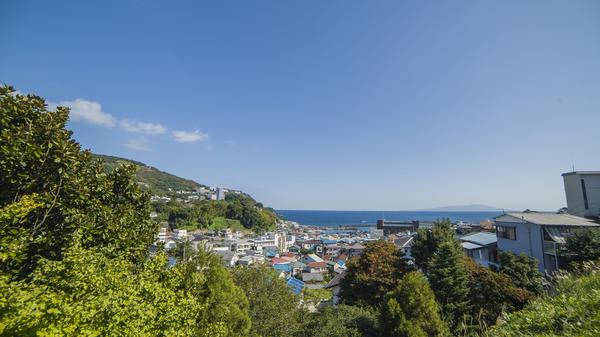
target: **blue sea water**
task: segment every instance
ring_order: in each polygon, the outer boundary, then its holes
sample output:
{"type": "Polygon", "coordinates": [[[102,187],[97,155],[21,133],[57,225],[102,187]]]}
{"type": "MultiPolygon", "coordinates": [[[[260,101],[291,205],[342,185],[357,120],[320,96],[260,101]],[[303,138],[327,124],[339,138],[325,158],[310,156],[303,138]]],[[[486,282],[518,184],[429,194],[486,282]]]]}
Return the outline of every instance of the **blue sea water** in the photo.
{"type": "Polygon", "coordinates": [[[491,219],[501,214],[500,212],[464,212],[430,211],[334,211],[312,210],[277,210],[277,213],[286,220],[293,221],[303,225],[321,226],[360,225],[375,225],[377,220],[382,219],[397,221],[408,221],[412,220],[427,221],[434,221],[438,219],[449,218],[452,222],[461,221],[469,223],[478,223],[485,220],[491,219]]]}

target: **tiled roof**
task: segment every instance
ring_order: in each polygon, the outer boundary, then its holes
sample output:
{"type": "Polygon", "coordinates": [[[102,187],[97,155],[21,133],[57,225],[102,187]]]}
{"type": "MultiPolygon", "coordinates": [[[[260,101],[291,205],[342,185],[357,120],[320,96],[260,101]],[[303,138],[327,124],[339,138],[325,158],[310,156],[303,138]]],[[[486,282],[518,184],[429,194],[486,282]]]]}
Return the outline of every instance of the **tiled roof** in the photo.
{"type": "Polygon", "coordinates": [[[328,266],[326,262],[311,262],[307,264],[308,267],[315,268],[326,268],[328,266]]]}
{"type": "Polygon", "coordinates": [[[289,263],[290,261],[286,259],[278,258],[272,258],[271,260],[272,264],[282,264],[289,263]]]}

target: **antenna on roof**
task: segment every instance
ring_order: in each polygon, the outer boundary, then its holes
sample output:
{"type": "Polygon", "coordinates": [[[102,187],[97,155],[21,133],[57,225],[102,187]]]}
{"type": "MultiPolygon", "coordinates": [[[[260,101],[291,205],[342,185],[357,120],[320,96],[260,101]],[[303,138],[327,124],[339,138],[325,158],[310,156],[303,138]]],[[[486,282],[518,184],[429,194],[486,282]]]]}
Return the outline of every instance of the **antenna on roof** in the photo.
{"type": "Polygon", "coordinates": [[[575,168],[573,159],[571,159],[572,163],[572,172],[575,172],[575,168]]]}

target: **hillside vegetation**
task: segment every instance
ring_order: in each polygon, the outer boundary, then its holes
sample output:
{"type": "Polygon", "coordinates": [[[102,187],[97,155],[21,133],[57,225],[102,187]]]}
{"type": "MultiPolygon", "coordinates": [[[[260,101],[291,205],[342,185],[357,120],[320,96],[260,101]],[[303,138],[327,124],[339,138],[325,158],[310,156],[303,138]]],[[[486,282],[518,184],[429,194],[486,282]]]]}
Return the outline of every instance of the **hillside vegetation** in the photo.
{"type": "Polygon", "coordinates": [[[106,172],[111,172],[120,165],[125,164],[132,164],[136,166],[137,170],[135,176],[136,180],[142,187],[144,189],[156,194],[167,194],[170,188],[174,190],[181,190],[192,191],[202,187],[208,187],[191,180],[182,178],[147,165],[141,162],[108,155],[93,154],[92,156],[97,159],[103,159],[106,172]]]}
{"type": "Polygon", "coordinates": [[[191,230],[198,229],[211,229],[216,230],[224,228],[229,228],[237,230],[243,228],[258,231],[274,229],[279,218],[273,209],[263,207],[261,203],[256,202],[250,195],[244,193],[238,194],[229,193],[224,200],[218,200],[175,201],[181,197],[174,192],[180,190],[193,191],[201,187],[209,188],[192,180],[185,179],[157,169],[141,162],[113,156],[93,154],[93,158],[102,160],[105,171],[109,174],[119,167],[125,165],[134,165],[136,169],[135,180],[142,188],[153,194],[172,196],[172,201],[166,202],[153,202],[153,208],[158,214],[157,220],[168,222],[171,228],[179,228],[191,230]]]}

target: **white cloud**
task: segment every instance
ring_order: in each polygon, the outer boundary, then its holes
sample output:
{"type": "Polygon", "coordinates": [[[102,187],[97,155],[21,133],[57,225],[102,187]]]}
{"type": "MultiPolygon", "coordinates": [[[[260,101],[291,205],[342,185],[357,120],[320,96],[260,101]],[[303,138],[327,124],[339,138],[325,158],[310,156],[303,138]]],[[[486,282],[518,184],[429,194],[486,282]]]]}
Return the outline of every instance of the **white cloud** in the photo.
{"type": "Polygon", "coordinates": [[[200,132],[200,130],[196,130],[192,132],[180,131],[174,131],[173,134],[175,141],[183,143],[194,143],[200,141],[206,140],[208,137],[208,135],[200,132]]]}
{"type": "Polygon", "coordinates": [[[127,148],[138,151],[151,151],[151,150],[148,145],[145,141],[144,139],[133,139],[128,141],[128,142],[124,144],[127,148]]]}
{"type": "Polygon", "coordinates": [[[166,132],[167,128],[160,124],[146,123],[133,120],[123,119],[119,122],[119,126],[125,130],[130,132],[134,132],[148,134],[152,135],[155,134],[162,134],[166,132]]]}
{"type": "MultiPolygon", "coordinates": [[[[79,121],[108,127],[112,127],[116,125],[116,118],[110,114],[102,111],[101,105],[97,102],[85,100],[85,99],[78,98],[73,101],[63,101],[57,104],[62,106],[66,106],[70,108],[70,117],[75,121],[79,121]]],[[[49,107],[55,107],[56,104],[48,103],[49,107]]]]}
{"type": "MultiPolygon", "coordinates": [[[[47,102],[49,110],[54,110],[59,106],[65,106],[70,108],[70,116],[71,120],[93,124],[108,127],[117,127],[128,132],[152,135],[164,134],[168,131],[167,127],[157,123],[148,123],[125,118],[118,118],[109,113],[102,111],[102,107],[100,103],[80,98],[70,101],[62,101],[58,103],[51,102],[47,102]]],[[[197,130],[191,131],[173,131],[172,135],[175,141],[182,143],[194,143],[207,140],[208,135],[197,130]]],[[[140,139],[130,140],[124,144],[127,148],[140,151],[151,151],[147,143],[144,138],[140,139]]],[[[235,143],[231,142],[230,146],[235,148],[235,143]]]]}

